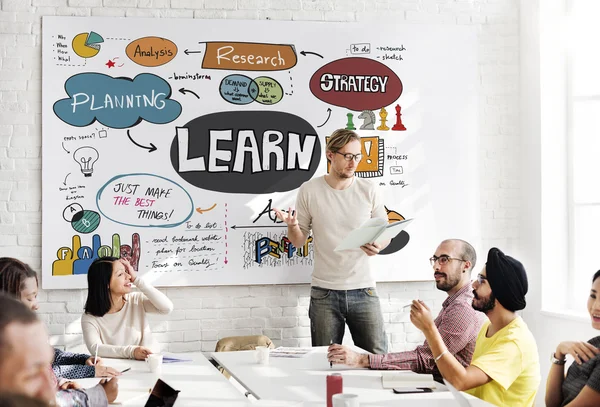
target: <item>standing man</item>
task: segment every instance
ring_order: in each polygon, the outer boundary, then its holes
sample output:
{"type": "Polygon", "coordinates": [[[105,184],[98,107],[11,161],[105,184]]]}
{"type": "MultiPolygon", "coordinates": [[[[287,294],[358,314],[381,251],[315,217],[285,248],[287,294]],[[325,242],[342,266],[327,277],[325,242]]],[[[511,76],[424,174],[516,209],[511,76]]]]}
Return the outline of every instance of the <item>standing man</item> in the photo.
{"type": "Polygon", "coordinates": [[[387,353],[387,339],[379,299],[369,265],[369,257],[377,254],[388,244],[369,243],[357,249],[338,252],[334,251],[340,240],[371,218],[380,218],[387,222],[387,216],[379,190],[376,185],[365,179],[355,177],[355,171],[362,157],[362,148],[359,135],[352,131],[340,129],[332,133],[326,146],[326,157],[331,169],[327,175],[311,179],[302,185],[298,192],[295,212],[290,208],[287,213],[274,208],[277,217],[288,225],[288,237],[294,246],[302,247],[312,230],[315,264],[312,276],[310,311],[312,346],[322,346],[342,342],[346,323],[357,346],[374,353],[387,353]]]}
{"type": "MultiPolygon", "coordinates": [[[[477,337],[485,316],[472,307],[473,295],[471,285],[471,272],[476,263],[476,254],[474,248],[468,242],[458,239],[449,239],[443,241],[437,248],[434,255],[429,259],[433,269],[437,289],[448,293],[442,305],[442,309],[434,321],[446,346],[451,354],[465,367],[470,365],[477,337]]],[[[367,367],[371,369],[386,369],[411,370],[417,373],[432,374],[441,380],[441,376],[428,342],[426,341],[414,350],[383,355],[363,354],[357,353],[342,345],[330,345],[328,355],[328,360],[333,363],[344,364],[353,367],[367,367]]]]}
{"type": "Polygon", "coordinates": [[[411,322],[426,335],[438,367],[443,377],[459,390],[463,390],[494,405],[502,407],[533,407],[540,380],[540,369],[536,342],[524,321],[515,312],[526,307],[525,295],[528,290],[527,276],[524,267],[518,260],[506,255],[497,248],[491,248],[488,254],[486,266],[482,270],[473,284],[474,291],[473,308],[483,312],[488,316],[489,320],[484,323],[478,335],[471,365],[464,368],[448,350],[432,320],[429,309],[420,301],[413,301],[411,309],[411,322]]]}

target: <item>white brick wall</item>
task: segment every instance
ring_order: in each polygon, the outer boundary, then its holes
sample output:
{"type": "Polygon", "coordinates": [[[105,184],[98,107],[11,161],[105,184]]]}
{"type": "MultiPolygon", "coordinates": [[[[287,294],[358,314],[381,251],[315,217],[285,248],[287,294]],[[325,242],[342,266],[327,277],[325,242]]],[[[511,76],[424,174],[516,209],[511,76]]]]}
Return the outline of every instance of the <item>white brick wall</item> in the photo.
{"type": "MultiPolygon", "coordinates": [[[[122,16],[140,17],[259,19],[374,22],[373,30],[378,22],[412,24],[428,23],[474,25],[478,31],[480,135],[479,149],[483,247],[498,246],[510,252],[516,249],[520,236],[517,212],[520,206],[519,151],[519,58],[519,4],[517,0],[0,0],[0,254],[18,257],[40,270],[41,235],[41,159],[41,51],[40,47],[41,15],[122,16]]],[[[233,335],[266,334],[278,345],[310,345],[309,321],[307,315],[309,286],[286,286],[168,288],[164,291],[173,299],[176,309],[171,315],[153,318],[152,327],[165,351],[212,351],[218,338],[233,335]]],[[[430,282],[417,283],[383,283],[378,285],[392,351],[412,349],[423,337],[411,324],[401,307],[418,296],[438,311],[445,296],[430,282]]],[[[54,290],[40,293],[40,316],[47,325],[54,345],[66,347],[80,346],[82,341],[79,322],[85,296],[82,290],[54,290]]]]}

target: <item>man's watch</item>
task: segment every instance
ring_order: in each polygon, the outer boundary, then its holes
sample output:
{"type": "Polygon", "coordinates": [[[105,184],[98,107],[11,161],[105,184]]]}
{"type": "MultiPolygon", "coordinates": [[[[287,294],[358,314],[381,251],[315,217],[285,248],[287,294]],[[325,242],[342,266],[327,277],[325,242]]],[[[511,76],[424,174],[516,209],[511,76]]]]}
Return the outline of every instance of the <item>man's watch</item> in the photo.
{"type": "Polygon", "coordinates": [[[553,364],[560,365],[564,365],[566,362],[566,358],[561,360],[556,358],[555,355],[554,351],[551,355],[551,361],[553,364]]]}

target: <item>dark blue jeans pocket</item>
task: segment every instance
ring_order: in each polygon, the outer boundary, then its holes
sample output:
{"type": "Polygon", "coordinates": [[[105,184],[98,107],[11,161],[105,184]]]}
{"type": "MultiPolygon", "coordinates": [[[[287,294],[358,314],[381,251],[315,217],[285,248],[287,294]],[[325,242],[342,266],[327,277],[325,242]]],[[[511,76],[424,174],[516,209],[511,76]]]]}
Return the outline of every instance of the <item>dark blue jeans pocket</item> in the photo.
{"type": "Polygon", "coordinates": [[[328,298],[331,292],[331,290],[325,289],[318,287],[311,287],[311,293],[310,295],[312,300],[322,300],[328,298]]]}
{"type": "Polygon", "coordinates": [[[374,298],[378,298],[378,294],[377,293],[376,288],[372,287],[368,287],[361,290],[368,296],[374,298]]]}

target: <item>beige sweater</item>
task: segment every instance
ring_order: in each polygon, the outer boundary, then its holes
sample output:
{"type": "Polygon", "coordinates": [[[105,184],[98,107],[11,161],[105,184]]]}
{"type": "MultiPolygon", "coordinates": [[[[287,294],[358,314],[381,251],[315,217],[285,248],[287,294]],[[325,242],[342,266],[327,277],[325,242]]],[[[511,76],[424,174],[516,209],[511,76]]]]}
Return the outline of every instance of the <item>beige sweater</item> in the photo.
{"type": "Polygon", "coordinates": [[[116,313],[106,314],[102,317],[98,317],[88,314],[83,314],[81,321],[84,340],[91,355],[95,355],[98,346],[98,356],[110,358],[134,358],[134,349],[139,346],[149,347],[154,352],[160,351],[157,343],[153,340],[146,313],[169,314],[173,309],[173,304],[168,297],[139,277],[133,282],[141,292],[135,292],[126,295],[126,302],[122,309],[116,313]]]}
{"type": "Polygon", "coordinates": [[[343,190],[332,189],[323,176],[306,181],[300,188],[296,200],[297,217],[300,229],[307,235],[311,232],[314,238],[313,245],[315,258],[312,279],[312,286],[335,290],[350,290],[371,287],[375,287],[375,281],[371,273],[369,257],[360,249],[347,250],[336,252],[335,248],[345,236],[371,218],[380,218],[387,222],[387,215],[379,188],[369,180],[356,177],[348,188],[343,190]]]}

